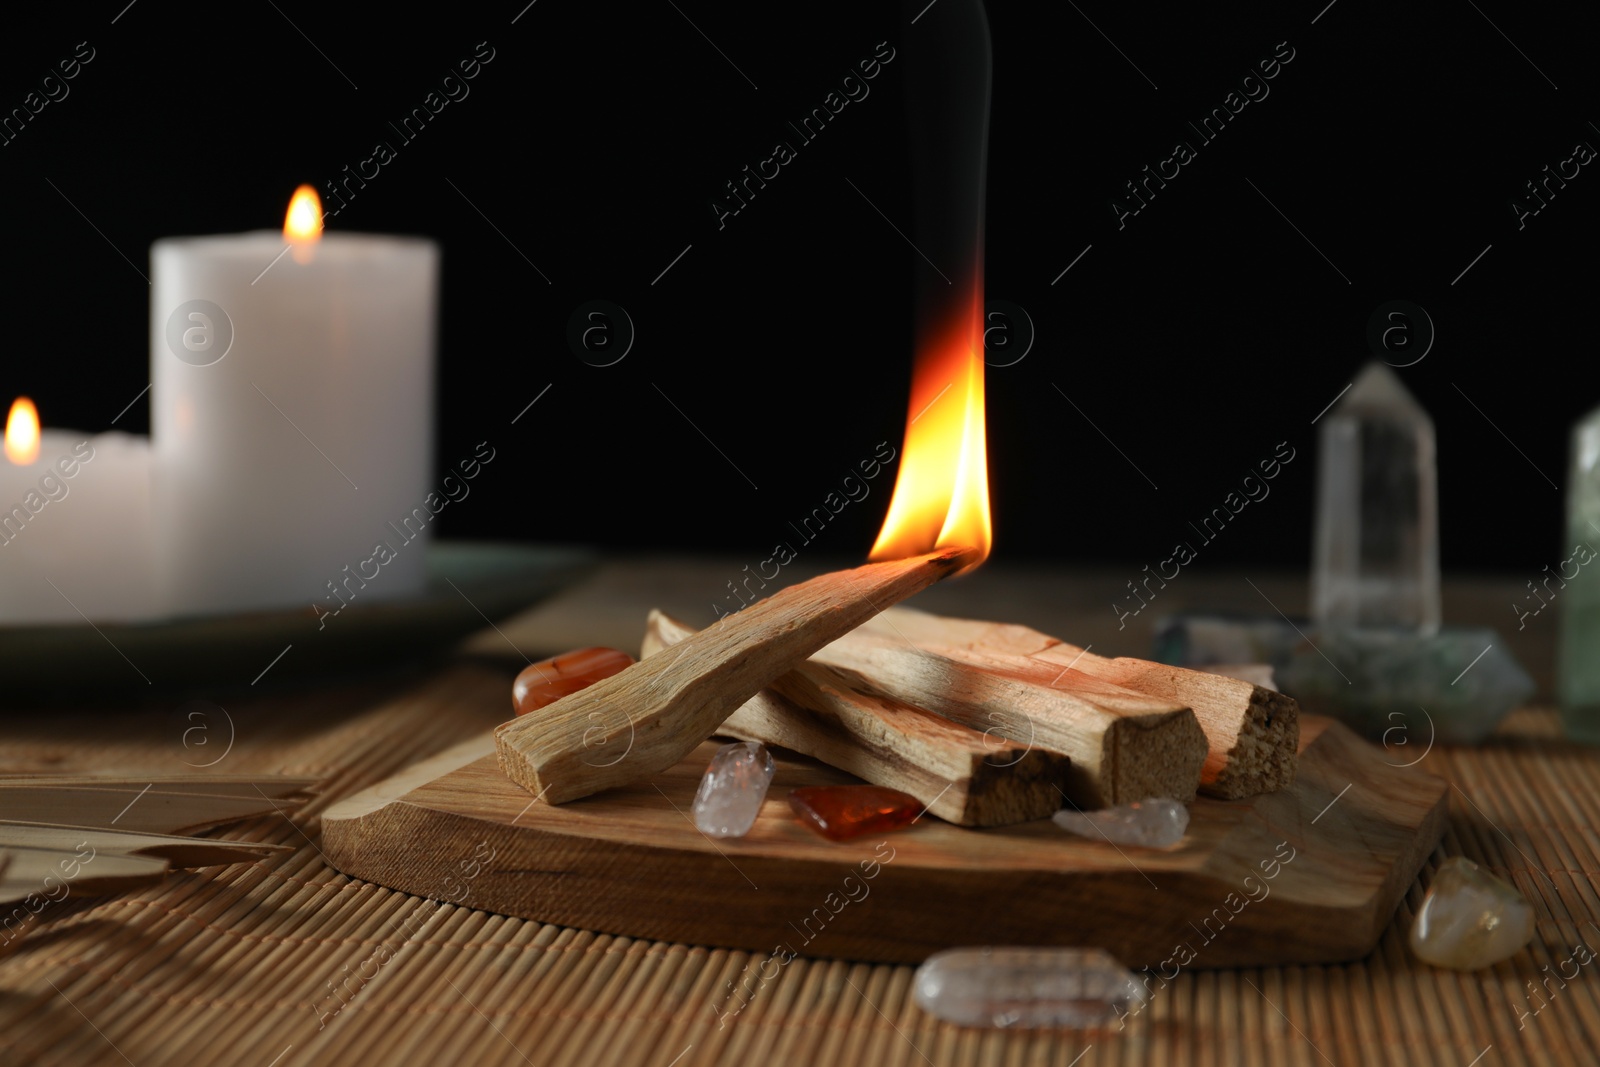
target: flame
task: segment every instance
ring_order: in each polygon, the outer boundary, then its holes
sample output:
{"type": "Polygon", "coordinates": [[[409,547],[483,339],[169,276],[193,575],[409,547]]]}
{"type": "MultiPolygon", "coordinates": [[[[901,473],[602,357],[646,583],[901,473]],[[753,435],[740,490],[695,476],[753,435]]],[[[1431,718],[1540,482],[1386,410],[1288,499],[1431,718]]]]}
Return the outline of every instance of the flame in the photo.
{"type": "Polygon", "coordinates": [[[10,408],[5,429],[4,451],[7,458],[13,463],[19,465],[30,465],[36,461],[40,452],[40,425],[36,408],[33,402],[28,397],[18,397],[10,408]]]}
{"type": "Polygon", "coordinates": [[[321,204],[316,190],[310,184],[302,184],[296,190],[292,197],[287,211],[283,230],[285,239],[294,246],[294,258],[301,263],[309,263],[315,244],[320,238],[323,229],[321,204]]]}
{"type": "Polygon", "coordinates": [[[904,558],[943,548],[976,548],[980,554],[962,572],[973,569],[988,556],[992,542],[986,455],[982,303],[981,287],[975,286],[970,306],[944,334],[917,354],[902,458],[890,507],[869,558],[876,560],[904,558]]]}

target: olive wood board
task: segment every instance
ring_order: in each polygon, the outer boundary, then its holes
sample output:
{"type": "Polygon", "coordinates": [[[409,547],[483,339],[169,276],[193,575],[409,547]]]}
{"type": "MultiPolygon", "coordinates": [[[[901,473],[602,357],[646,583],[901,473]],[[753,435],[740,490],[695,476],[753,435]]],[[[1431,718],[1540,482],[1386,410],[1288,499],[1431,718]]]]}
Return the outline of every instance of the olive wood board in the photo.
{"type": "Polygon", "coordinates": [[[1231,802],[1203,797],[1193,802],[1187,837],[1171,850],[1146,849],[1075,837],[1046,819],[1005,827],[970,830],[925,815],[910,827],[839,843],[820,838],[792,815],[786,795],[799,786],[850,783],[851,776],[800,757],[778,752],[776,775],[756,824],[744,838],[710,840],[690,820],[691,801],[716,744],[710,741],[655,778],[554,807],[539,801],[500,773],[490,734],[467,741],[327,809],[322,820],[322,850],[340,872],[398,890],[491,912],[630,937],[803,956],[914,963],[945,947],[986,944],[1100,946],[1131,966],[1206,968],[1348,961],[1369,954],[1445,828],[1448,783],[1416,767],[1392,766],[1382,751],[1328,718],[1305,716],[1296,782],[1276,793],[1231,802]]]}

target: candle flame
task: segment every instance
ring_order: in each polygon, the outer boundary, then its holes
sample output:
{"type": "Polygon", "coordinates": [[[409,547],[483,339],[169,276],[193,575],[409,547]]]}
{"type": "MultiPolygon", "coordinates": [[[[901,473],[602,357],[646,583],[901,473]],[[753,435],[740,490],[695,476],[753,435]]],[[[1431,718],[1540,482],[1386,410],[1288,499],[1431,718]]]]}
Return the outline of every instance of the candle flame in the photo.
{"type": "Polygon", "coordinates": [[[993,541],[987,475],[981,287],[975,286],[970,305],[947,333],[917,353],[902,460],[887,517],[869,556],[874,560],[899,559],[943,548],[973,548],[980,554],[962,570],[970,570],[986,559],[993,541]]]}
{"type": "Polygon", "coordinates": [[[18,397],[11,406],[5,427],[4,451],[7,458],[13,463],[19,465],[30,465],[36,461],[40,452],[40,426],[37,411],[33,402],[28,397],[18,397]]]}
{"type": "Polygon", "coordinates": [[[319,197],[314,187],[308,184],[302,184],[296,190],[291,199],[286,215],[283,230],[285,239],[295,246],[294,255],[297,262],[305,263],[310,261],[311,253],[323,230],[322,211],[319,197]]]}

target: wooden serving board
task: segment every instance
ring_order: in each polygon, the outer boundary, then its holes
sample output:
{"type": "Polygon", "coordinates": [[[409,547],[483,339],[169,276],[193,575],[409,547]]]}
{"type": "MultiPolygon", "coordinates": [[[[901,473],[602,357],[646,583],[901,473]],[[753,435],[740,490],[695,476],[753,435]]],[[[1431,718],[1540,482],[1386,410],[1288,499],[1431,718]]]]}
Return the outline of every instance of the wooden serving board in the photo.
{"type": "Polygon", "coordinates": [[[796,786],[853,782],[848,775],[798,757],[781,758],[764,810],[746,838],[711,840],[697,831],[689,815],[694,792],[716,745],[709,742],[654,780],[554,807],[538,801],[499,772],[489,735],[470,741],[329,808],[322,820],[323,852],[341,872],[396,889],[507,915],[627,936],[784,954],[917,963],[934,951],[957,945],[1009,944],[1101,946],[1133,967],[1172,968],[1339,962],[1368,955],[1445,827],[1447,782],[1426,772],[1387,764],[1385,753],[1329,719],[1303,717],[1298,780],[1287,790],[1242,801],[1196,800],[1186,840],[1172,850],[1140,849],[1074,837],[1045,820],[1003,828],[966,829],[926,816],[910,828],[842,843],[822,839],[792,816],[786,794],[796,786]]]}

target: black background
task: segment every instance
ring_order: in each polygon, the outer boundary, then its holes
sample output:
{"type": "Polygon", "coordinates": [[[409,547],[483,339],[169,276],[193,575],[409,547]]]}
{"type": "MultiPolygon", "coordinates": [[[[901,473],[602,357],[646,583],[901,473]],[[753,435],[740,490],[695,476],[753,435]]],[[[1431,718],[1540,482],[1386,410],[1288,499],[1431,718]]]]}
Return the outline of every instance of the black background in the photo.
{"type": "MultiPolygon", "coordinates": [[[[237,5],[112,0],[24,21],[9,12],[0,51],[0,109],[10,111],[85,40],[96,57],[0,154],[7,312],[0,392],[32,394],[50,425],[104,431],[147,383],[148,250],[158,236],[277,228],[294,185],[337,178],[387,139],[399,151],[329,228],[432,235],[444,250],[436,458],[449,465],[486,438],[510,458],[442,517],[441,535],[713,550],[770,548],[883,439],[899,446],[909,386],[912,281],[927,265],[882,216],[910,229],[903,62],[921,27],[893,5],[759,5],[692,0],[607,5],[563,0],[352,10],[285,0],[237,5]],[[884,40],[899,58],[721,231],[708,202],[884,40]],[[625,306],[638,331],[628,358],[606,369],[583,364],[565,343],[568,315],[591,298],[625,306]],[[422,102],[482,41],[495,56],[414,142],[402,145],[387,125],[422,102]]],[[[1302,566],[1309,557],[1316,417],[1369,357],[1365,335],[1374,308],[1400,298],[1426,307],[1438,336],[1425,360],[1399,372],[1437,422],[1444,565],[1530,572],[1559,557],[1568,426],[1595,402],[1589,255],[1600,181],[1588,167],[1520,231],[1509,204],[1525,182],[1599,137],[1589,40],[1559,7],[1312,3],[1223,7],[991,4],[994,57],[986,292],[1027,308],[1038,334],[1025,360],[989,370],[989,425],[998,557],[1153,561],[1284,440],[1298,459],[1209,551],[1208,563],[1302,566]],[[1119,229],[1109,201],[1178,140],[1284,40],[1295,58],[1145,209],[1119,229]]],[[[888,478],[826,530],[825,551],[864,555],[888,501],[888,478]]],[[[115,428],[148,432],[148,398],[129,407],[115,428]]]]}

